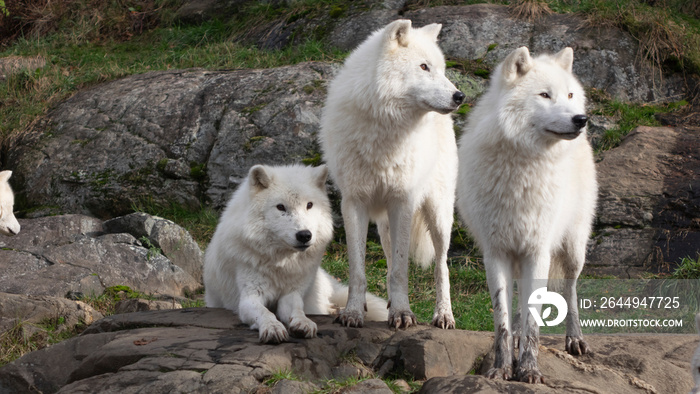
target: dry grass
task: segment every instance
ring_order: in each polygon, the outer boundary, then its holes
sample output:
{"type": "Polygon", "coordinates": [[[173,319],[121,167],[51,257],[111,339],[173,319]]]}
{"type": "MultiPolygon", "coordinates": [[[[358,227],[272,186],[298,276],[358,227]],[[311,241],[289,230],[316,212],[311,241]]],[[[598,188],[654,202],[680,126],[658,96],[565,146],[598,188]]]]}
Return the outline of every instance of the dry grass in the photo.
{"type": "Polygon", "coordinates": [[[528,20],[529,21],[533,21],[539,18],[553,13],[545,0],[518,0],[513,2],[510,6],[511,13],[515,18],[528,20]]]}

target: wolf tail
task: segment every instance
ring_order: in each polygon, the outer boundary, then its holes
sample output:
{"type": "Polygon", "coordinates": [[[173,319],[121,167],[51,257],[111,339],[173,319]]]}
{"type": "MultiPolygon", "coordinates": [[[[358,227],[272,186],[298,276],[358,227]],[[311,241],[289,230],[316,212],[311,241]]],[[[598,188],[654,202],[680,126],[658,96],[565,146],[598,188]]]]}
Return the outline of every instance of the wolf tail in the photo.
{"type": "Polygon", "coordinates": [[[425,220],[421,211],[419,210],[414,216],[412,223],[410,243],[411,247],[410,252],[413,259],[422,269],[427,269],[435,258],[435,251],[432,239],[428,230],[425,220]]]}
{"type": "MultiPolygon", "coordinates": [[[[340,308],[344,308],[347,304],[348,296],[348,287],[340,282],[329,274],[324,269],[319,268],[316,279],[315,286],[307,294],[305,301],[305,312],[308,314],[336,314],[340,308]]],[[[366,296],[367,310],[366,319],[370,321],[386,321],[388,316],[387,307],[387,302],[383,299],[368,292],[367,291],[366,296]]]]}

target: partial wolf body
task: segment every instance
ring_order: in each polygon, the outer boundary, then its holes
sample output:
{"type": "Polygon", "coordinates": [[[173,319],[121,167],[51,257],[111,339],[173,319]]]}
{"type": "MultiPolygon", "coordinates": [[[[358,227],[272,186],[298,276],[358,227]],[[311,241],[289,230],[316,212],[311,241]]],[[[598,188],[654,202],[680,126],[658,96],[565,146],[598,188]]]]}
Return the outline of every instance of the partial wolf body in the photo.
{"type": "MultiPolygon", "coordinates": [[[[584,264],[586,247],[595,211],[597,192],[594,163],[591,148],[586,138],[585,98],[583,89],[572,73],[573,51],[567,48],[556,54],[532,58],[527,48],[521,47],[510,54],[495,70],[488,89],[472,111],[460,141],[459,154],[460,163],[457,196],[457,209],[482,251],[494,311],[496,358],[492,369],[487,372],[489,377],[507,379],[512,376],[513,332],[511,305],[514,278],[518,282],[521,334],[519,340],[519,364],[515,375],[522,381],[539,382],[543,380],[537,365],[539,329],[529,311],[527,301],[536,288],[547,286],[549,278],[567,278],[563,291],[568,307],[566,322],[566,350],[573,355],[588,353],[588,345],[582,338],[577,309],[576,282],[584,264]]],[[[535,307],[541,312],[541,304],[535,307]]]]}
{"type": "Polygon", "coordinates": [[[13,212],[14,200],[14,195],[8,181],[12,174],[12,171],[7,170],[0,172],[0,234],[8,235],[10,236],[18,234],[20,231],[20,225],[15,217],[13,212]]]}
{"type": "Polygon", "coordinates": [[[374,33],[351,54],[330,86],[321,122],[320,143],[332,177],[342,194],[341,206],[347,238],[350,275],[350,288],[348,305],[338,318],[341,323],[348,326],[362,327],[364,318],[366,279],[364,269],[367,228],[370,220],[376,221],[388,265],[389,324],[398,328],[416,324],[416,318],[409,306],[407,273],[409,249],[418,262],[427,267],[434,256],[437,296],[433,325],[445,328],[454,328],[449,291],[449,280],[446,261],[452,223],[457,166],[457,151],[450,112],[458,108],[464,97],[445,76],[445,61],[436,41],[442,25],[433,24],[417,29],[412,28],[410,20],[398,20],[374,33]]]}
{"type": "MultiPolygon", "coordinates": [[[[324,166],[316,168],[298,166],[275,167],[256,165],[250,169],[248,176],[231,198],[221,217],[211,242],[206,251],[204,269],[205,299],[207,307],[223,307],[237,313],[242,322],[259,331],[260,342],[280,342],[288,340],[289,334],[307,338],[316,337],[317,326],[305,314],[328,314],[345,305],[347,300],[347,288],[339,283],[320,267],[322,257],[328,244],[332,240],[333,228],[330,205],[325,188],[328,169],[324,166]]],[[[369,315],[372,320],[385,319],[386,301],[370,294],[369,315]]]]}
{"type": "MultiPolygon", "coordinates": [[[[700,345],[696,350],[693,358],[691,362],[691,371],[695,382],[695,386],[689,394],[700,394],[700,345]]],[[[700,313],[698,313],[695,318],[696,326],[697,330],[700,335],[700,313]]]]}

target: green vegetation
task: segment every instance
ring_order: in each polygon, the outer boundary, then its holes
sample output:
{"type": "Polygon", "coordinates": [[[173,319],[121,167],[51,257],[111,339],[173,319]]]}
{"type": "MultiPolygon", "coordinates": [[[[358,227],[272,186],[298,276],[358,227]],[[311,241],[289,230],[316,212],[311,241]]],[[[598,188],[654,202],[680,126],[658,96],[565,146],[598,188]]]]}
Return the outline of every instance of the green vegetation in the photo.
{"type": "Polygon", "coordinates": [[[27,353],[43,348],[70,338],[79,334],[87,327],[83,322],[71,327],[66,326],[65,317],[59,316],[57,317],[43,320],[39,323],[35,324],[24,321],[17,320],[12,327],[7,331],[0,333],[0,367],[5,365],[27,353]]]}
{"type": "Polygon", "coordinates": [[[687,101],[682,101],[665,104],[654,105],[642,104],[633,104],[605,98],[601,98],[601,94],[593,93],[594,100],[598,102],[597,108],[591,113],[595,115],[604,115],[616,121],[618,128],[607,130],[597,148],[600,152],[618,146],[622,138],[632,130],[638,126],[660,126],[659,121],[655,118],[655,114],[671,112],[679,109],[688,105],[687,101]]]}

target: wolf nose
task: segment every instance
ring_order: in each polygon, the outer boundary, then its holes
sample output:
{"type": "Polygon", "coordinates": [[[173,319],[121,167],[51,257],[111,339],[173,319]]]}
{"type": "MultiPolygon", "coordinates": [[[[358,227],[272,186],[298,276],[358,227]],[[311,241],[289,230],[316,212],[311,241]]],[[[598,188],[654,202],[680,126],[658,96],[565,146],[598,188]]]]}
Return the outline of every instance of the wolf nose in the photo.
{"type": "Polygon", "coordinates": [[[306,243],[310,241],[312,237],[312,233],[308,230],[303,230],[296,233],[296,239],[301,243],[306,243]]]}
{"type": "Polygon", "coordinates": [[[453,99],[454,103],[458,105],[462,104],[466,96],[465,95],[465,94],[460,91],[456,91],[453,95],[453,99]]]}
{"type": "Polygon", "coordinates": [[[585,115],[577,115],[573,116],[572,121],[576,127],[580,129],[584,127],[586,125],[587,121],[587,116],[585,115]]]}

